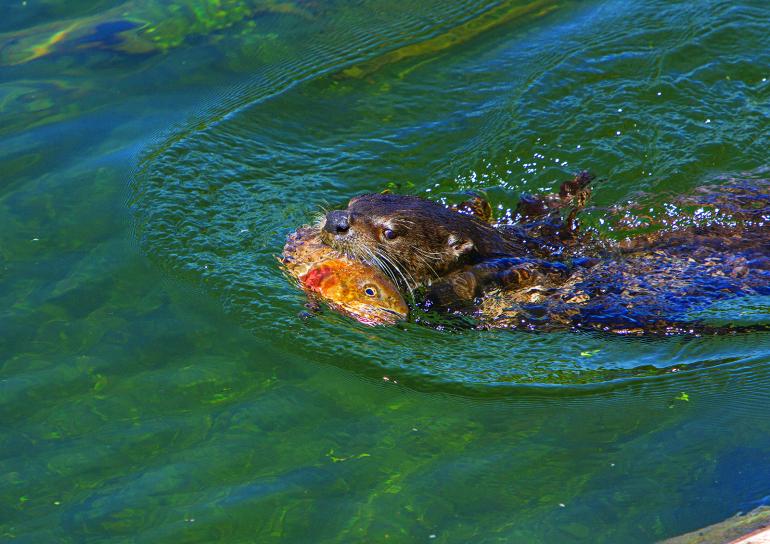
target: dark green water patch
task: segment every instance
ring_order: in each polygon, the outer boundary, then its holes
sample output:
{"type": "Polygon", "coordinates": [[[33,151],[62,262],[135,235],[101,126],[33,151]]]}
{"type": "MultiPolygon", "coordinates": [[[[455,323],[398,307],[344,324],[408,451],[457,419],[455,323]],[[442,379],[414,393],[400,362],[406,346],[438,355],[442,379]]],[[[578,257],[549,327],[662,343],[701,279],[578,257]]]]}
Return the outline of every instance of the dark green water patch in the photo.
{"type": "MultiPolygon", "coordinates": [[[[598,206],[610,206],[648,194],[647,204],[663,209],[670,194],[684,194],[721,173],[755,171],[766,164],[770,135],[765,129],[768,120],[770,39],[764,29],[770,18],[766,10],[747,6],[728,8],[716,1],[697,6],[608,2],[574,7],[568,19],[557,15],[525,24],[511,23],[494,28],[462,47],[382,65],[363,78],[319,76],[279,94],[241,108],[199,129],[171,139],[147,155],[134,180],[132,202],[142,246],[158,264],[176,275],[208,286],[249,329],[285,352],[329,362],[370,375],[381,374],[410,383],[470,387],[521,384],[595,384],[747,361],[769,345],[765,333],[740,337],[644,340],[575,334],[534,334],[503,332],[442,332],[413,325],[370,329],[333,315],[301,321],[302,295],[281,276],[275,259],[286,235],[324,206],[339,206],[356,193],[394,188],[438,198],[467,189],[487,189],[501,215],[514,204],[520,192],[550,189],[577,169],[589,168],[603,176],[594,197],[598,206]],[[736,34],[735,17],[746,22],[736,34]]],[[[601,213],[590,218],[601,229],[601,213]]]]}

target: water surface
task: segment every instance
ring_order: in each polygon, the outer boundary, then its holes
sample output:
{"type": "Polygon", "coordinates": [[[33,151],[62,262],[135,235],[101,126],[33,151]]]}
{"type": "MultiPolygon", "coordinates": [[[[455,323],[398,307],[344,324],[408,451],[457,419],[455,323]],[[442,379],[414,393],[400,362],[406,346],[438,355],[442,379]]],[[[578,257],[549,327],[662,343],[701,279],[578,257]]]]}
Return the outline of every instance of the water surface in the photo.
{"type": "MultiPolygon", "coordinates": [[[[769,492],[770,337],[765,333],[703,338],[622,338],[583,333],[449,332],[413,325],[371,329],[330,313],[302,321],[302,295],[280,275],[275,259],[286,234],[323,206],[342,206],[352,194],[389,188],[438,198],[483,188],[503,214],[523,191],[551,190],[578,169],[589,168],[603,177],[593,195],[599,207],[634,199],[660,214],[673,196],[735,177],[766,177],[770,106],[770,13],[762,2],[422,2],[414,6],[387,1],[267,3],[134,1],[87,3],[44,2],[11,8],[0,29],[0,220],[0,355],[0,496],[0,535],[11,541],[271,542],[647,542],[699,528],[764,502],[769,492]]],[[[741,301],[728,312],[767,316],[767,300],[741,301]]],[[[588,219],[601,229],[600,212],[588,219]]]]}

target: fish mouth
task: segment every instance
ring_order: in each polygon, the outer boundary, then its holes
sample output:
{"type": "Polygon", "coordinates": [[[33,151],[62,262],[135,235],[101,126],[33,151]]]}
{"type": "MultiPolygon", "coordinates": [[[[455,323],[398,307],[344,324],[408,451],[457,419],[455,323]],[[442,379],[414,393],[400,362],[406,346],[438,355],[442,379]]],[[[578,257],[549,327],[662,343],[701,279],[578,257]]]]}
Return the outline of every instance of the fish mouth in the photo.
{"type": "Polygon", "coordinates": [[[350,310],[346,312],[348,316],[363,324],[370,326],[379,326],[394,325],[407,319],[407,315],[391,309],[371,307],[365,310],[364,309],[350,310]]]}

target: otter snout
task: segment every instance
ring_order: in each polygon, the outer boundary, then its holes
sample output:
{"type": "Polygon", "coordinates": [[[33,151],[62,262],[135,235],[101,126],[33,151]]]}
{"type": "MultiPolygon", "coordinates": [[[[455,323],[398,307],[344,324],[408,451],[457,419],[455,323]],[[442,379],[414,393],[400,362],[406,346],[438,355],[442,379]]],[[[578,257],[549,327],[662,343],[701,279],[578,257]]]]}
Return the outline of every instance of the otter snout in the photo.
{"type": "Polygon", "coordinates": [[[346,210],[334,210],[334,211],[327,212],[323,229],[324,230],[332,234],[346,234],[350,228],[351,224],[351,218],[350,213],[346,210]]]}

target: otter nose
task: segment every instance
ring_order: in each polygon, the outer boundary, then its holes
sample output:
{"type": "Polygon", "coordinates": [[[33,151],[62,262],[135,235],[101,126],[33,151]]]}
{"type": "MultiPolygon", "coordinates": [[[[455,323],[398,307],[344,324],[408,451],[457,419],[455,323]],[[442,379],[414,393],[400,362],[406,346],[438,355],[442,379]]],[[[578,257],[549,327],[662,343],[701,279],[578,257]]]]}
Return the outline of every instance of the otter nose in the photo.
{"type": "Polygon", "coordinates": [[[348,211],[342,210],[335,210],[327,213],[323,229],[333,234],[344,234],[350,229],[350,215],[348,211]]]}

